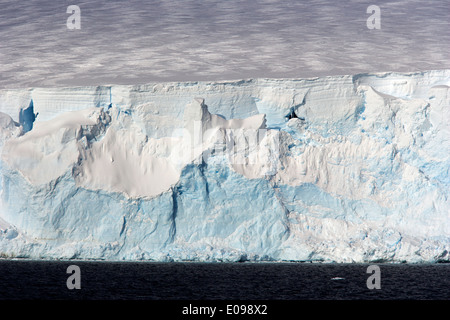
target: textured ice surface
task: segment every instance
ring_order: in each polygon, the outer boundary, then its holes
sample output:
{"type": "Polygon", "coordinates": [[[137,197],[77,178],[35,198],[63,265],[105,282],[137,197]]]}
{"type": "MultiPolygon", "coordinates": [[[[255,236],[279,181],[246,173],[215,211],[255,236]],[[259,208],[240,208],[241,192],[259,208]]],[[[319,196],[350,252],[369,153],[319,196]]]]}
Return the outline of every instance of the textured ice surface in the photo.
{"type": "Polygon", "coordinates": [[[215,82],[150,83],[145,85],[0,90],[1,205],[0,210],[0,255],[9,257],[134,260],[138,259],[220,261],[256,260],[337,261],[406,261],[411,262],[449,260],[450,236],[449,170],[450,164],[450,70],[439,70],[417,73],[387,73],[302,79],[261,79],[215,82]],[[18,115],[31,104],[38,115],[31,130],[25,132],[18,115]]]}

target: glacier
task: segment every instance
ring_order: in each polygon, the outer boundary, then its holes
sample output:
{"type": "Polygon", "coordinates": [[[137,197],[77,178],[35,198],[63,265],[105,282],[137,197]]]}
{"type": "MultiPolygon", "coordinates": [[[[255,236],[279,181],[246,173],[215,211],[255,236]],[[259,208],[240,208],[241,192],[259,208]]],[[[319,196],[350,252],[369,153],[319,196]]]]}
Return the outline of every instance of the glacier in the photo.
{"type": "Polygon", "coordinates": [[[0,258],[192,261],[425,262],[450,261],[450,124],[450,69],[404,73],[388,72],[300,79],[255,79],[220,81],[161,82],[138,85],[111,85],[53,88],[0,89],[0,258]]]}

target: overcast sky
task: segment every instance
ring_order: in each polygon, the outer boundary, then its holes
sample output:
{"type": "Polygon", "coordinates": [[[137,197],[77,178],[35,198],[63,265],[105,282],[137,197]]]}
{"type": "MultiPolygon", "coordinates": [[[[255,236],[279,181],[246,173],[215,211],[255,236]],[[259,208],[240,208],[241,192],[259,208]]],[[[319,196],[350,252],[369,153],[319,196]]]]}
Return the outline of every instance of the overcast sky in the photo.
{"type": "Polygon", "coordinates": [[[52,0],[34,1],[0,0],[0,88],[66,86],[75,85],[130,84],[158,81],[223,80],[261,77],[298,78],[367,72],[402,71],[413,71],[450,68],[450,27],[449,23],[450,1],[330,1],[209,0],[111,1],[56,1],[52,0]],[[80,29],[71,30],[67,29],[67,20],[71,15],[66,12],[68,5],[77,5],[80,9],[80,29]],[[366,20],[372,15],[365,12],[371,4],[380,7],[380,29],[368,29],[366,20]]]}

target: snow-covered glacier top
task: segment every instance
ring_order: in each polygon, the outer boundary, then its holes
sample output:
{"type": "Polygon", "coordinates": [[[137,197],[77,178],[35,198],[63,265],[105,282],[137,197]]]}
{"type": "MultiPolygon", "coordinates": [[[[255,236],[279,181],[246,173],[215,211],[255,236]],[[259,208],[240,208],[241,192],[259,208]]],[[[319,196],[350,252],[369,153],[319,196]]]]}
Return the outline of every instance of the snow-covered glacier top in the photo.
{"type": "Polygon", "coordinates": [[[79,87],[11,89],[0,91],[0,142],[1,158],[0,255],[10,257],[49,258],[126,259],[225,261],[248,260],[345,261],[428,261],[449,260],[450,231],[449,178],[450,69],[411,73],[380,73],[300,79],[255,79],[228,81],[155,82],[143,85],[110,85],[79,87]]]}

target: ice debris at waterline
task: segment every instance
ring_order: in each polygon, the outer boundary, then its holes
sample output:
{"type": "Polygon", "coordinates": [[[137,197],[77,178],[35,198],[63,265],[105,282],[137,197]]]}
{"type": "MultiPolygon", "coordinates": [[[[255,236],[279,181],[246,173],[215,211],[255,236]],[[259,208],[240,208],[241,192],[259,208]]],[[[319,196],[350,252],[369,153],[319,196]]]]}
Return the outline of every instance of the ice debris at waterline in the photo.
{"type": "Polygon", "coordinates": [[[7,257],[61,259],[238,261],[247,260],[350,262],[388,261],[425,262],[449,261],[450,239],[449,193],[450,141],[450,69],[424,72],[366,74],[308,79],[260,79],[214,82],[154,83],[145,85],[0,90],[1,180],[0,232],[0,256],[7,257]]]}

